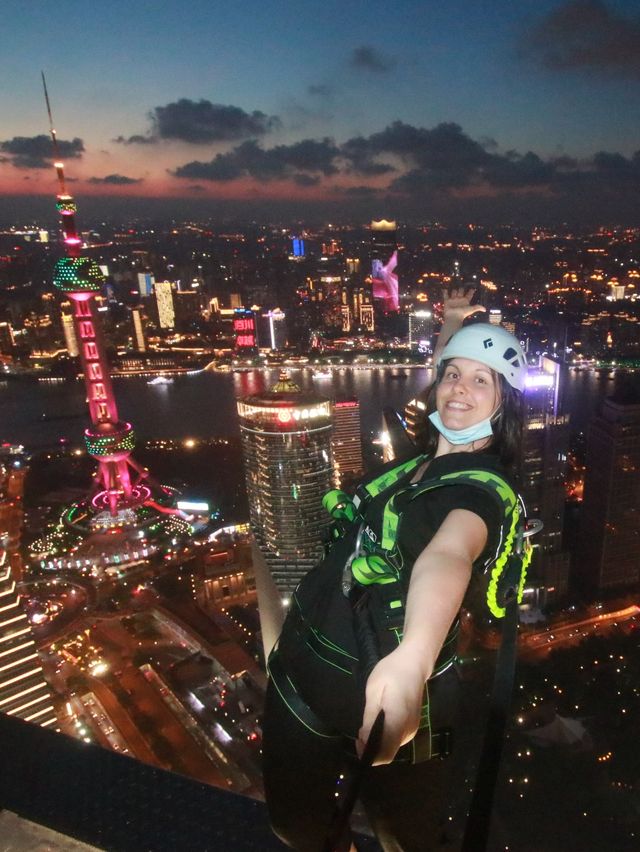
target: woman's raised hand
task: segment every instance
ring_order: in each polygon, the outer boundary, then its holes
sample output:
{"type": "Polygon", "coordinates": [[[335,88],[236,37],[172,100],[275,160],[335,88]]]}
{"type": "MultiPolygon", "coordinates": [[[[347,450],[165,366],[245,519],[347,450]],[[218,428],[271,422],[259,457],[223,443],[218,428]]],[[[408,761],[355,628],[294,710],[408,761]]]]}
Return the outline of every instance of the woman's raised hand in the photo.
{"type": "Polygon", "coordinates": [[[475,293],[475,288],[458,287],[458,288],[443,289],[442,293],[443,301],[443,319],[445,323],[455,323],[461,325],[466,318],[480,311],[485,312],[486,308],[484,306],[477,304],[472,305],[471,302],[475,293]]]}

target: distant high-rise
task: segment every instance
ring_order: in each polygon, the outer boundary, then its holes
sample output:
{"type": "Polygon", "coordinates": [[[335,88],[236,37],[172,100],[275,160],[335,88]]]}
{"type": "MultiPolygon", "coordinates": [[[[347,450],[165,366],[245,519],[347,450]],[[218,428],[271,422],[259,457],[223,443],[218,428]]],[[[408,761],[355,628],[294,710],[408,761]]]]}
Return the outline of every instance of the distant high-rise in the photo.
{"type": "Polygon", "coordinates": [[[363,471],[363,464],[361,434],[360,405],[358,400],[354,398],[337,401],[333,403],[333,436],[332,440],[334,471],[334,480],[337,487],[342,487],[354,481],[363,471]]]}
{"type": "Polygon", "coordinates": [[[302,577],[321,558],[324,531],[330,519],[322,506],[322,497],[332,486],[332,425],[330,401],[315,394],[303,392],[284,373],[269,391],[238,401],[238,409],[251,523],[256,540],[281,595],[288,596],[302,577]]]}
{"type": "Polygon", "coordinates": [[[258,339],[256,321],[256,316],[253,310],[244,308],[234,308],[232,324],[235,338],[235,349],[240,352],[255,349],[258,345],[258,339]]]}
{"type": "Polygon", "coordinates": [[[525,392],[526,416],[521,491],[529,516],[543,521],[543,530],[533,538],[534,552],[529,574],[540,604],[554,602],[565,596],[568,590],[570,555],[562,549],[562,535],[564,522],[565,492],[564,484],[566,472],[569,437],[569,416],[562,412],[559,403],[561,374],[560,365],[548,358],[543,358],[538,368],[530,365],[525,392]]]}
{"type": "Polygon", "coordinates": [[[425,309],[421,309],[410,312],[408,317],[409,345],[412,348],[416,348],[426,352],[432,352],[433,348],[434,324],[432,311],[425,309]]]}
{"type": "Polygon", "coordinates": [[[13,468],[13,457],[7,453],[0,461],[0,711],[43,726],[56,724],[56,717],[49,688],[46,683],[28,618],[22,607],[16,584],[21,565],[19,546],[22,516],[21,499],[24,470],[13,468]]]}
{"type": "Polygon", "coordinates": [[[258,338],[260,346],[268,347],[274,351],[279,350],[285,347],[287,339],[287,330],[285,313],[277,308],[261,315],[262,324],[258,338]]]}
{"type": "Polygon", "coordinates": [[[386,313],[399,311],[399,289],[398,276],[395,271],[397,264],[397,228],[396,221],[384,220],[372,221],[370,226],[371,240],[371,277],[373,297],[377,306],[386,313]]]}
{"type": "Polygon", "coordinates": [[[140,352],[145,352],[147,347],[146,342],[146,338],[144,328],[144,322],[140,308],[133,308],[131,311],[134,335],[134,341],[136,350],[140,352]]]}
{"type": "Polygon", "coordinates": [[[371,239],[371,257],[386,263],[390,257],[397,248],[397,226],[396,222],[391,220],[382,219],[371,221],[370,227],[371,239]]]}
{"type": "Polygon", "coordinates": [[[576,582],[588,592],[595,594],[606,589],[636,588],[640,580],[640,399],[614,397],[605,399],[601,412],[592,419],[587,434],[586,471],[582,509],[581,530],[574,569],[576,582]]]}
{"type": "Polygon", "coordinates": [[[175,328],[176,321],[173,292],[174,286],[171,282],[167,281],[155,282],[155,293],[157,305],[158,317],[159,325],[161,329],[170,329],[175,328]]]}
{"type": "Polygon", "coordinates": [[[15,348],[15,340],[12,327],[9,322],[0,322],[0,354],[7,355],[12,355],[15,348]]]}
{"type": "Polygon", "coordinates": [[[140,295],[145,298],[150,296],[153,294],[155,286],[155,278],[153,274],[149,272],[145,272],[143,273],[138,273],[138,286],[140,295]]]}
{"type": "Polygon", "coordinates": [[[79,354],[79,349],[77,337],[75,331],[75,324],[73,314],[62,313],[61,317],[63,333],[68,354],[72,357],[77,357],[79,354]]]}

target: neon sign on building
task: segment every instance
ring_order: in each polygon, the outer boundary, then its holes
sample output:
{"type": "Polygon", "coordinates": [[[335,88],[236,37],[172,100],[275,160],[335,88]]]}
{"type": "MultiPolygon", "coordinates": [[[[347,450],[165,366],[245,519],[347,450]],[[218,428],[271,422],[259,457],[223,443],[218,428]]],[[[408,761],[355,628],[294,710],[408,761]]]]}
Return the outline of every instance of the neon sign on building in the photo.
{"type": "Polygon", "coordinates": [[[233,329],[236,337],[235,342],[235,350],[255,348],[257,345],[255,318],[252,312],[237,312],[233,320],[233,329]]]}

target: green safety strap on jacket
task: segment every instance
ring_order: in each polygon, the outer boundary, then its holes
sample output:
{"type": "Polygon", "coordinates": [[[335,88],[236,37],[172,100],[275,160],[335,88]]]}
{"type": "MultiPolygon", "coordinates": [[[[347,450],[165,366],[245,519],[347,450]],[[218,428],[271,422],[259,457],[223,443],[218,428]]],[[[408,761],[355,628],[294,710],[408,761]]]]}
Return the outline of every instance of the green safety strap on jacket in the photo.
{"type": "Polygon", "coordinates": [[[393,557],[396,545],[400,516],[395,507],[395,501],[399,494],[411,491],[411,500],[429,491],[451,484],[469,484],[479,487],[500,499],[504,510],[503,529],[503,544],[493,564],[487,595],[487,605],[492,615],[499,619],[505,616],[504,594],[501,588],[508,573],[517,577],[516,590],[518,603],[522,602],[527,568],[532,558],[532,546],[527,542],[518,554],[515,545],[518,533],[523,523],[522,514],[517,494],[503,478],[492,472],[481,470],[467,470],[443,475],[433,482],[418,483],[395,493],[387,503],[384,510],[381,546],[383,551],[393,557]]]}
{"type": "Polygon", "coordinates": [[[478,470],[469,470],[442,475],[441,480],[446,483],[446,482],[463,478],[465,482],[474,483],[480,483],[484,485],[489,485],[494,492],[501,498],[507,512],[512,512],[518,501],[517,494],[503,478],[496,474],[488,471],[478,470]]]}
{"type": "Polygon", "coordinates": [[[404,476],[410,473],[416,469],[428,459],[428,455],[420,455],[390,470],[363,486],[363,489],[370,499],[377,496],[397,482],[404,476]]]}
{"type": "Polygon", "coordinates": [[[339,526],[341,522],[352,523],[359,513],[359,507],[365,505],[373,498],[381,494],[417,468],[427,459],[427,455],[420,455],[386,472],[366,485],[359,488],[357,494],[352,498],[344,491],[337,489],[333,489],[325,494],[322,501],[323,506],[334,521],[338,523],[338,527],[333,533],[333,538],[339,538],[341,533],[339,526]]]}
{"type": "Polygon", "coordinates": [[[525,541],[521,555],[516,552],[514,546],[516,541],[521,520],[520,509],[517,505],[512,514],[510,526],[502,551],[493,565],[487,595],[487,604],[492,614],[497,618],[504,618],[506,611],[505,590],[499,588],[509,566],[510,561],[516,559],[519,563],[514,566],[515,570],[519,571],[518,581],[515,590],[518,605],[522,602],[527,569],[531,561],[533,549],[530,543],[525,541]]]}
{"type": "Polygon", "coordinates": [[[342,490],[334,489],[325,494],[322,501],[323,506],[329,514],[335,520],[345,520],[349,522],[355,521],[356,512],[352,498],[342,490]]]}
{"type": "Polygon", "coordinates": [[[358,557],[354,559],[351,565],[351,569],[354,579],[360,584],[365,586],[373,584],[386,584],[398,582],[398,573],[394,567],[385,559],[383,555],[374,553],[358,557]]]}
{"type": "Polygon", "coordinates": [[[512,513],[518,502],[518,498],[515,492],[502,477],[488,471],[476,470],[467,470],[441,476],[436,480],[419,483],[395,493],[387,503],[384,510],[381,548],[387,552],[392,552],[395,547],[399,522],[399,515],[395,508],[395,500],[401,494],[411,490],[411,500],[433,489],[453,484],[469,484],[480,487],[492,494],[497,495],[502,501],[506,517],[512,513]]]}

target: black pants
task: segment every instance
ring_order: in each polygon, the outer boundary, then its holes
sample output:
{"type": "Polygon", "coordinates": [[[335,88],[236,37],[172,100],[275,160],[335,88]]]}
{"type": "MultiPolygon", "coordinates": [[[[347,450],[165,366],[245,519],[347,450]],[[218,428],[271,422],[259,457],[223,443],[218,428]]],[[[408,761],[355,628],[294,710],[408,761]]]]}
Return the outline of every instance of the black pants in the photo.
{"type": "MultiPolygon", "coordinates": [[[[354,758],[342,737],[324,738],[309,731],[289,710],[273,685],[268,685],[263,730],[263,767],[266,799],[274,832],[289,846],[299,852],[319,852],[327,835],[335,807],[336,793],[340,794],[340,775],[348,772],[354,758]]],[[[469,774],[470,754],[464,743],[464,725],[457,724],[454,733],[454,752],[464,760],[436,759],[415,765],[395,764],[371,768],[361,790],[361,799],[369,820],[385,852],[428,852],[432,850],[454,850],[457,844],[450,840],[455,811],[464,814],[469,786],[460,773],[469,774]]],[[[457,677],[453,670],[442,677],[452,677],[452,686],[457,685],[457,677]]]]}

